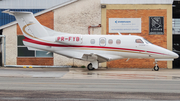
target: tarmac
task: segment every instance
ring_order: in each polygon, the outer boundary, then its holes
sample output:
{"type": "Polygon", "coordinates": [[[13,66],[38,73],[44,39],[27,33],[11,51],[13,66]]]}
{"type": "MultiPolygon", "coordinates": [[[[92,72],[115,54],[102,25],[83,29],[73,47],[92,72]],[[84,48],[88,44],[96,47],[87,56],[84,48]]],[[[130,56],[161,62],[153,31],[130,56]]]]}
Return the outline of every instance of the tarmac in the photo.
{"type": "Polygon", "coordinates": [[[130,68],[126,69],[115,68],[111,68],[105,69],[107,68],[102,68],[95,70],[90,71],[85,68],[13,68],[1,67],[0,70],[0,77],[35,77],[44,78],[42,77],[51,78],[72,79],[117,79],[142,80],[180,80],[180,69],[161,69],[158,71],[152,71],[152,69],[139,69],[135,68],[135,69],[130,68]]]}
{"type": "Polygon", "coordinates": [[[152,71],[152,69],[127,69],[111,68],[105,69],[107,68],[101,68],[96,70],[90,71],[85,68],[6,68],[2,67],[0,70],[0,101],[26,101],[24,100],[31,101],[167,101],[171,100],[176,101],[180,101],[180,69],[161,69],[158,71],[152,71]]]}
{"type": "Polygon", "coordinates": [[[90,71],[85,68],[70,68],[68,73],[61,78],[68,79],[118,79],[141,80],[151,80],[149,79],[156,80],[180,80],[180,69],[161,69],[158,71],[152,71],[152,69],[123,69],[117,68],[103,69],[99,69],[91,71],[90,71]]]}

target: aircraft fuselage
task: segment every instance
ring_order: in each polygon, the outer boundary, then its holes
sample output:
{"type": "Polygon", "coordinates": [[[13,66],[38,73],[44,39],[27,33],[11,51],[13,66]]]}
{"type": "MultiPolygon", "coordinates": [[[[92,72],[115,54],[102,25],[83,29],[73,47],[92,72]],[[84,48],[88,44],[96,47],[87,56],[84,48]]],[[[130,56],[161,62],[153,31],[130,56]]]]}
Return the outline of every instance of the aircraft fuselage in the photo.
{"type": "Polygon", "coordinates": [[[75,55],[73,54],[79,54],[83,53],[90,54],[98,54],[107,55],[111,58],[108,59],[111,60],[126,58],[146,58],[165,59],[171,59],[179,56],[173,52],[161,47],[152,44],[141,37],[132,35],[84,35],[71,34],[67,35],[63,35],[48,37],[43,38],[41,41],[35,39],[28,42],[26,38],[23,43],[27,46],[42,50],[51,51],[62,55],[64,54],[72,58],[76,58],[84,60],[80,55],[79,58],[75,55]],[[136,40],[139,40],[143,42],[136,42],[136,40]],[[48,41],[43,41],[43,40],[47,40],[48,41]]]}

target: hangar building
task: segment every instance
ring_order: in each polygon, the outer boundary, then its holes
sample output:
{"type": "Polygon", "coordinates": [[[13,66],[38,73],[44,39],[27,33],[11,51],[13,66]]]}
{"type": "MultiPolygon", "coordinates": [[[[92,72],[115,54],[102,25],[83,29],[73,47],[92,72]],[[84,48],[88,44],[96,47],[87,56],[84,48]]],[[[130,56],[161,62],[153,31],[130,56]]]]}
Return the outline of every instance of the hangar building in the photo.
{"type": "MultiPolygon", "coordinates": [[[[68,33],[81,34],[100,34],[104,35],[111,34],[117,34],[117,32],[121,32],[122,35],[138,35],[143,37],[147,39],[154,44],[158,45],[167,49],[172,50],[172,8],[173,0],[66,0],[66,1],[50,8],[41,11],[35,14],[36,17],[41,24],[54,30],[68,33]],[[114,28],[113,23],[125,19],[130,21],[134,21],[136,25],[135,29],[120,29],[114,28]],[[97,26],[92,28],[91,26],[97,26]],[[101,27],[98,25],[101,24],[101,27]],[[154,28],[154,24],[156,25],[154,28]]],[[[64,65],[79,66],[86,65],[89,63],[82,61],[68,58],[54,53],[46,54],[48,52],[32,51],[28,51],[26,47],[22,43],[23,36],[21,31],[16,21],[0,27],[2,31],[2,35],[5,35],[7,40],[6,43],[6,65],[36,65],[55,66],[64,65]]],[[[121,60],[117,60],[101,64],[100,66],[104,67],[115,68],[154,68],[154,59],[130,59],[127,63],[126,60],[128,59],[123,59],[121,60]]],[[[173,63],[169,61],[165,61],[161,62],[157,62],[160,68],[173,68],[173,63]]],[[[125,27],[131,27],[130,25],[125,27]]]]}

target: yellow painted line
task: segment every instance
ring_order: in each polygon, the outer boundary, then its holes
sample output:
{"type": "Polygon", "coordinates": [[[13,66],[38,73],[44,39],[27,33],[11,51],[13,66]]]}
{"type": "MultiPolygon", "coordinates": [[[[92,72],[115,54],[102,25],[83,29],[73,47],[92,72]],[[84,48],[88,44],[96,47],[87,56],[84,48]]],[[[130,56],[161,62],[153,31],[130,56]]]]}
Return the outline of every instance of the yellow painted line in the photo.
{"type": "Polygon", "coordinates": [[[34,68],[31,66],[29,66],[29,68],[34,68]]]}
{"type": "Polygon", "coordinates": [[[23,66],[23,68],[26,68],[26,66],[23,66]]]}

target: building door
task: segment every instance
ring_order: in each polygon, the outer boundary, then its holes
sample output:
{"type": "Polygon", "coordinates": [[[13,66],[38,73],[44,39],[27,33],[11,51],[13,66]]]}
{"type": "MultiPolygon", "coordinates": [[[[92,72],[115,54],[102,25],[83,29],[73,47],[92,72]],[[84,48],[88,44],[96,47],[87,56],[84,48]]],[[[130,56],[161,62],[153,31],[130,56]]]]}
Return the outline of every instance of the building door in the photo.
{"type": "MultiPolygon", "coordinates": [[[[180,56],[180,34],[176,35],[175,33],[173,36],[173,51],[175,52],[180,56]]],[[[173,68],[176,69],[178,69],[176,68],[180,69],[180,57],[178,58],[173,61],[173,68]]]]}

